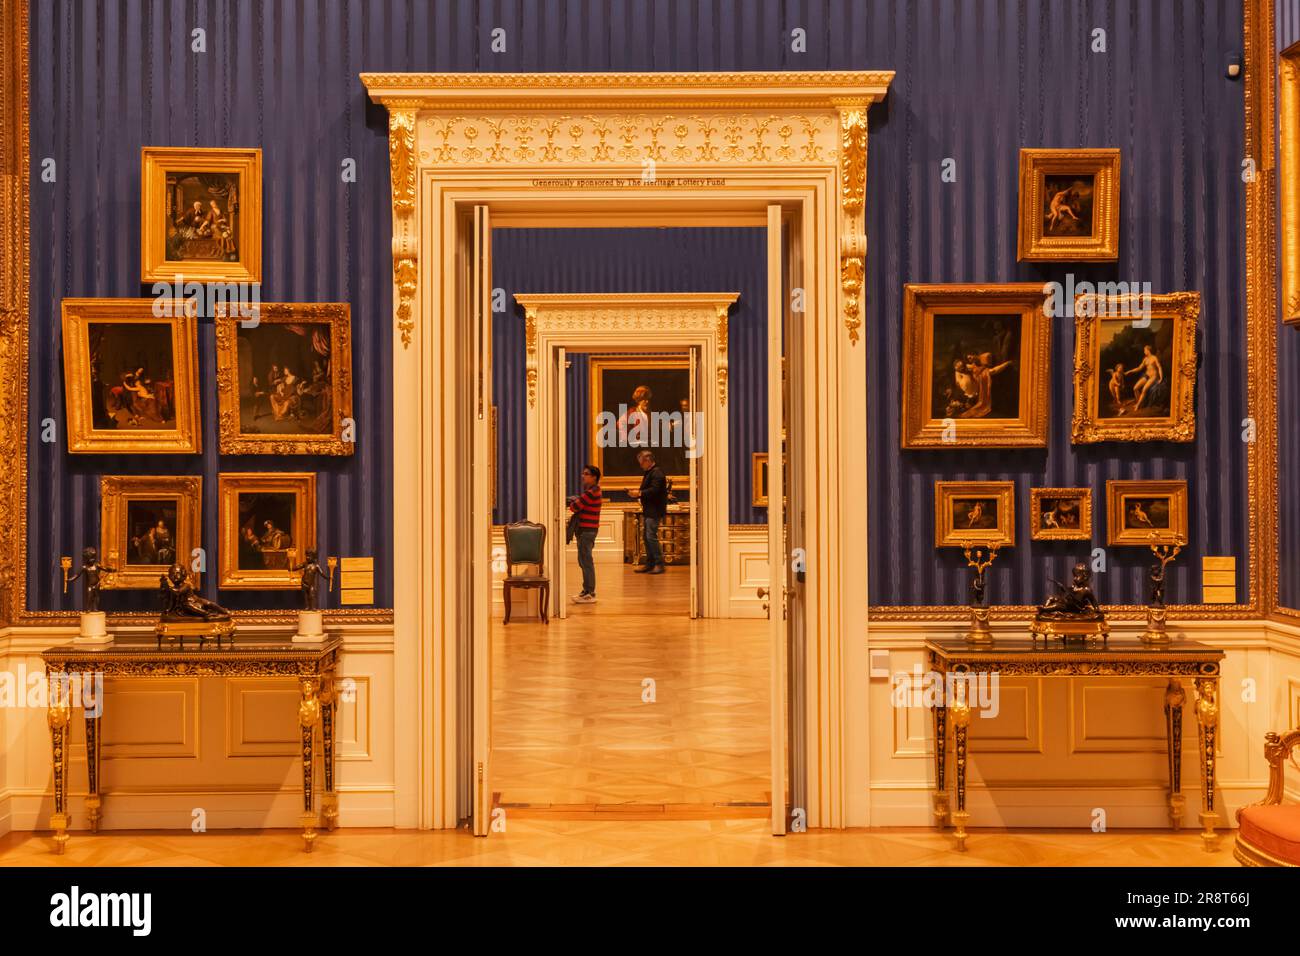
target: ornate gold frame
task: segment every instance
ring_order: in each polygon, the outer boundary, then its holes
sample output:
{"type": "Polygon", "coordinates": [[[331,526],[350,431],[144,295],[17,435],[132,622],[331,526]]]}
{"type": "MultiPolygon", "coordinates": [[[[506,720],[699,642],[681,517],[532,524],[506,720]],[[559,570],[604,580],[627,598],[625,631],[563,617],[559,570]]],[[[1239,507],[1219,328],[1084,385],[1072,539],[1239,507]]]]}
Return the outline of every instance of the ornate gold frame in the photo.
{"type": "Polygon", "coordinates": [[[768,452],[753,452],[751,462],[751,503],[753,507],[767,508],[769,504],[769,497],[767,493],[760,494],[760,488],[765,488],[767,481],[768,452]]]}
{"type": "Polygon", "coordinates": [[[215,321],[218,404],[219,408],[218,430],[220,453],[226,455],[266,454],[285,455],[324,455],[345,456],[353,454],[356,442],[343,440],[343,420],[352,416],[350,309],[349,303],[261,303],[258,308],[258,324],[329,324],[332,356],[332,383],[333,430],[331,434],[295,436],[245,433],[240,430],[240,403],[238,391],[238,333],[242,319],[219,308],[215,321]]]}
{"type": "Polygon", "coordinates": [[[1107,545],[1114,546],[1186,545],[1188,538],[1188,483],[1184,480],[1112,480],[1106,482],[1107,514],[1107,545]],[[1123,522],[1124,502],[1131,497],[1169,497],[1170,527],[1144,533],[1125,530],[1123,522]]]}
{"type": "Polygon", "coordinates": [[[68,447],[69,453],[197,454],[201,452],[201,428],[197,350],[197,332],[193,300],[117,299],[85,299],[69,298],[62,300],[62,335],[68,447]],[[171,330],[176,428],[170,429],[124,431],[94,429],[93,422],[88,336],[90,323],[136,325],[168,323],[171,330]]]}
{"type": "MultiPolygon", "coordinates": [[[[593,462],[602,470],[601,487],[610,490],[626,490],[640,487],[640,481],[637,477],[611,476],[605,472],[604,449],[600,447],[597,440],[599,431],[595,424],[595,415],[604,409],[603,400],[603,388],[600,371],[607,368],[639,369],[637,368],[684,370],[689,374],[690,362],[688,356],[632,358],[620,356],[608,357],[602,355],[590,357],[588,367],[588,387],[590,398],[590,412],[593,420],[589,424],[589,453],[593,462]]],[[[689,482],[689,475],[667,475],[679,491],[689,482]]]]}
{"type": "Polygon", "coordinates": [[[1050,414],[1050,379],[1051,325],[1045,314],[1046,295],[1041,283],[985,284],[908,284],[904,288],[901,447],[907,449],[982,447],[1046,447],[1050,414]],[[935,315],[985,314],[999,310],[1021,315],[1021,379],[1020,416],[1016,419],[943,419],[929,416],[934,325],[935,315]],[[945,439],[950,426],[952,438],[945,439]]]}
{"type": "Polygon", "coordinates": [[[935,516],[935,547],[962,547],[968,544],[1000,548],[1015,546],[1015,481],[936,481],[934,494],[935,516]],[[955,498],[990,497],[998,499],[999,516],[1006,518],[994,529],[958,529],[953,526],[951,504],[955,498]]]}
{"type": "Polygon", "coordinates": [[[1289,47],[1278,56],[1278,106],[1277,125],[1279,134],[1278,159],[1282,169],[1278,178],[1280,193],[1281,291],[1282,321],[1300,328],[1300,41],[1289,47]]]}
{"type": "Polygon", "coordinates": [[[1083,444],[1110,441],[1155,441],[1192,442],[1195,438],[1196,331],[1200,307],[1200,294],[1195,291],[1158,295],[1127,294],[1114,296],[1080,295],[1075,302],[1074,411],[1072,422],[1072,443],[1083,444]],[[1099,418],[1097,380],[1103,373],[1099,362],[1100,346],[1098,330],[1102,321],[1128,320],[1140,308],[1150,309],[1150,319],[1171,319],[1175,322],[1170,367],[1162,370],[1170,386],[1170,416],[1166,418],[1099,418]]]}
{"type": "Polygon", "coordinates": [[[176,503],[177,519],[175,538],[178,561],[189,567],[192,550],[201,545],[202,477],[195,475],[169,476],[115,476],[101,476],[100,485],[101,511],[101,558],[107,566],[117,568],[116,572],[105,576],[103,587],[113,589],[135,589],[158,588],[160,577],[168,568],[160,565],[133,565],[128,568],[123,561],[125,543],[128,533],[128,505],[131,500],[173,499],[176,503]]]}
{"type": "Polygon", "coordinates": [[[1085,487],[1031,487],[1030,492],[1030,512],[1029,516],[1030,534],[1032,540],[1090,540],[1092,536],[1092,489],[1085,487]],[[1042,526],[1042,499],[1060,497],[1076,497],[1080,499],[1080,521],[1078,530],[1046,528],[1042,526]]]}
{"type": "Polygon", "coordinates": [[[219,536],[220,550],[218,588],[230,590],[285,590],[299,587],[300,574],[287,570],[242,570],[238,568],[239,541],[238,496],[242,493],[291,493],[296,495],[292,548],[299,563],[303,560],[306,550],[316,548],[316,474],[312,472],[294,473],[223,473],[218,475],[218,491],[220,506],[219,536]]]}
{"type": "Polygon", "coordinates": [[[180,276],[203,282],[219,281],[260,283],[262,275],[261,249],[262,221],[261,149],[141,147],[141,281],[172,283],[180,276]],[[150,226],[163,220],[166,214],[166,174],[171,171],[235,174],[239,176],[243,207],[237,226],[240,259],[233,262],[202,260],[167,260],[165,246],[165,233],[150,226]]]}
{"type": "Polygon", "coordinates": [[[1074,149],[1040,149],[1022,148],[1019,158],[1018,261],[1115,261],[1118,255],[1120,168],[1120,150],[1116,148],[1074,149]],[[1071,174],[1094,175],[1094,229],[1092,237],[1045,237],[1042,233],[1042,214],[1043,183],[1045,175],[1071,174]]]}

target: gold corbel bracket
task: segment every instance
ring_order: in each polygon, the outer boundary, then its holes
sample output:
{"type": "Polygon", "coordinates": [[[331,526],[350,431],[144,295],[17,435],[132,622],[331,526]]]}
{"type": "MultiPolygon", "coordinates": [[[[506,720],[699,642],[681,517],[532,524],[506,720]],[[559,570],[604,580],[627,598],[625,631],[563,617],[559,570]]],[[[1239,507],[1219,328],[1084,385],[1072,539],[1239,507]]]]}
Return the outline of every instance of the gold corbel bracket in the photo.
{"type": "Polygon", "coordinates": [[[411,342],[414,328],[413,303],[418,284],[416,259],[412,256],[403,256],[394,258],[394,281],[397,293],[396,316],[396,324],[401,335],[403,347],[408,348],[411,342]]]}
{"type": "Polygon", "coordinates": [[[865,274],[865,259],[866,245],[864,223],[866,162],[867,156],[867,103],[843,103],[840,110],[840,172],[842,220],[841,233],[840,278],[843,297],[844,321],[851,343],[857,344],[861,324],[862,298],[865,274]]]}
{"type": "Polygon", "coordinates": [[[389,139],[393,205],[395,216],[413,213],[415,202],[416,169],[415,165],[416,115],[415,110],[395,110],[390,107],[389,126],[389,139]]]}
{"type": "Polygon", "coordinates": [[[717,340],[716,373],[719,403],[725,407],[727,398],[729,367],[728,354],[729,319],[728,315],[729,305],[719,305],[717,309],[717,340]]]}
{"type": "Polygon", "coordinates": [[[526,364],[527,405],[531,408],[536,406],[536,400],[538,376],[537,359],[537,314],[535,309],[525,309],[526,364]]]}

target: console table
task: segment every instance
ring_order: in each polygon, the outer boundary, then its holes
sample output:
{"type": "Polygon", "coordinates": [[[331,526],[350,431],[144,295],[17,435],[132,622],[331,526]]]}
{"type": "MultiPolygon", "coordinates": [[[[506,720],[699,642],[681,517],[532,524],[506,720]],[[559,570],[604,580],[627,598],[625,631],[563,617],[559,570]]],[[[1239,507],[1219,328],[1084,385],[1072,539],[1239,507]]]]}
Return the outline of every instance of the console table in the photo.
{"type": "MultiPolygon", "coordinates": [[[[670,510],[660,522],[659,537],[665,565],[689,564],[691,560],[690,541],[690,514],[688,509],[670,510]]],[[[624,563],[643,564],[645,559],[644,532],[644,516],[641,511],[628,511],[624,513],[624,563]]]]}
{"type": "Polygon", "coordinates": [[[300,818],[305,851],[312,851],[318,822],[314,806],[314,743],[316,727],[320,727],[323,764],[322,827],[334,830],[338,814],[334,778],[335,678],[342,640],[331,636],[318,643],[295,643],[288,639],[253,638],[203,642],[163,643],[151,637],[117,637],[108,644],[93,646],[70,644],[53,647],[42,653],[48,684],[48,722],[51,732],[54,785],[54,812],[51,817],[56,853],[64,852],[68,838],[69,815],[67,811],[68,753],[73,701],[69,692],[72,676],[90,675],[89,690],[82,690],[82,703],[86,708],[85,722],[88,787],[86,806],[89,829],[97,832],[101,815],[100,732],[103,704],[95,689],[94,676],[145,678],[203,677],[234,677],[295,678],[299,681],[303,810],[300,818]]]}
{"type": "Polygon", "coordinates": [[[1196,694],[1195,710],[1199,731],[1203,810],[1199,815],[1207,850],[1213,847],[1215,839],[1215,750],[1218,719],[1218,688],[1223,651],[1198,642],[1176,640],[1164,645],[1148,645],[1135,638],[1114,638],[1077,645],[1028,637],[1007,639],[999,638],[989,645],[972,645],[962,638],[927,640],[926,647],[931,673],[943,681],[929,696],[935,727],[935,818],[941,828],[951,822],[958,849],[965,849],[969,814],[966,810],[967,742],[974,683],[981,675],[1059,677],[1117,676],[1141,678],[1164,677],[1168,679],[1164,700],[1168,749],[1170,821],[1175,830],[1180,825],[1184,804],[1181,788],[1182,709],[1186,698],[1183,680],[1191,680],[1196,694]],[[955,810],[949,811],[946,772],[947,734],[949,718],[953,727],[955,767],[955,810]]]}

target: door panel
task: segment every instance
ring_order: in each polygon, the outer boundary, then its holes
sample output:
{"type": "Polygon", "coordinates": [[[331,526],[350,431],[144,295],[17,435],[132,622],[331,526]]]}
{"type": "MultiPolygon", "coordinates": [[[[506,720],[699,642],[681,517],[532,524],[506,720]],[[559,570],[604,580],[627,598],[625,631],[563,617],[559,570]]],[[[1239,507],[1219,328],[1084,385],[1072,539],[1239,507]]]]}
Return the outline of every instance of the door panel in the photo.
{"type": "Polygon", "coordinates": [[[470,300],[474,373],[469,377],[474,393],[470,402],[472,439],[471,530],[473,631],[472,648],[472,713],[473,731],[471,776],[473,789],[472,826],[475,836],[486,836],[491,826],[491,788],[489,772],[491,741],[491,628],[492,588],[490,468],[492,450],[490,444],[492,305],[491,231],[487,205],[474,206],[470,265],[470,300]]]}
{"type": "Polygon", "coordinates": [[[702,616],[700,606],[702,592],[701,577],[703,562],[699,560],[700,534],[700,473],[703,461],[695,444],[696,438],[694,424],[698,407],[697,386],[700,352],[699,346],[692,346],[690,350],[688,403],[689,411],[686,421],[682,423],[682,433],[687,443],[687,454],[689,481],[689,543],[690,617],[694,619],[702,616]]]}
{"type": "Polygon", "coordinates": [[[568,615],[567,564],[567,551],[566,532],[568,515],[567,504],[567,425],[567,355],[565,347],[557,347],[554,353],[555,366],[552,375],[555,408],[554,418],[556,438],[555,473],[553,477],[556,487],[553,497],[555,511],[547,537],[551,542],[548,572],[552,582],[552,616],[563,619],[568,615]]]}
{"type": "Polygon", "coordinates": [[[774,203],[768,207],[767,242],[767,343],[768,550],[769,584],[767,596],[768,631],[770,650],[770,740],[772,777],[771,822],[773,834],[785,834],[787,826],[787,655],[788,651],[786,611],[788,566],[785,535],[784,426],[785,413],[783,363],[784,292],[782,242],[782,208],[774,203]]]}

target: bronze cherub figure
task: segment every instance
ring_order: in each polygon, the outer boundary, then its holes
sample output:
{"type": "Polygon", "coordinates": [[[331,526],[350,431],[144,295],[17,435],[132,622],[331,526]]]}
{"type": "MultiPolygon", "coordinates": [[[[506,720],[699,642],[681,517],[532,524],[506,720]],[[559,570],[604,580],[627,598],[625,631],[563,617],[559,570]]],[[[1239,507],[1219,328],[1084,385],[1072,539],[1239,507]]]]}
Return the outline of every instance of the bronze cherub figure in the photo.
{"type": "Polygon", "coordinates": [[[230,612],[221,606],[198,595],[186,569],[181,564],[173,564],[165,574],[160,577],[160,591],[162,602],[162,622],[173,622],[200,621],[211,622],[231,620],[230,612]]]}
{"type": "Polygon", "coordinates": [[[1109,630],[1103,611],[1092,589],[1091,573],[1086,564],[1079,562],[1074,565],[1071,582],[1067,585],[1052,578],[1058,592],[1038,607],[1037,613],[1030,627],[1031,634],[1037,637],[1057,637],[1068,643],[1100,637],[1105,640],[1109,630]]]}
{"type": "Polygon", "coordinates": [[[65,584],[74,582],[80,578],[83,582],[83,613],[94,613],[99,611],[99,599],[103,584],[101,575],[115,573],[117,569],[104,565],[98,561],[96,547],[86,547],[82,554],[82,566],[72,577],[68,578],[65,584]]]}

